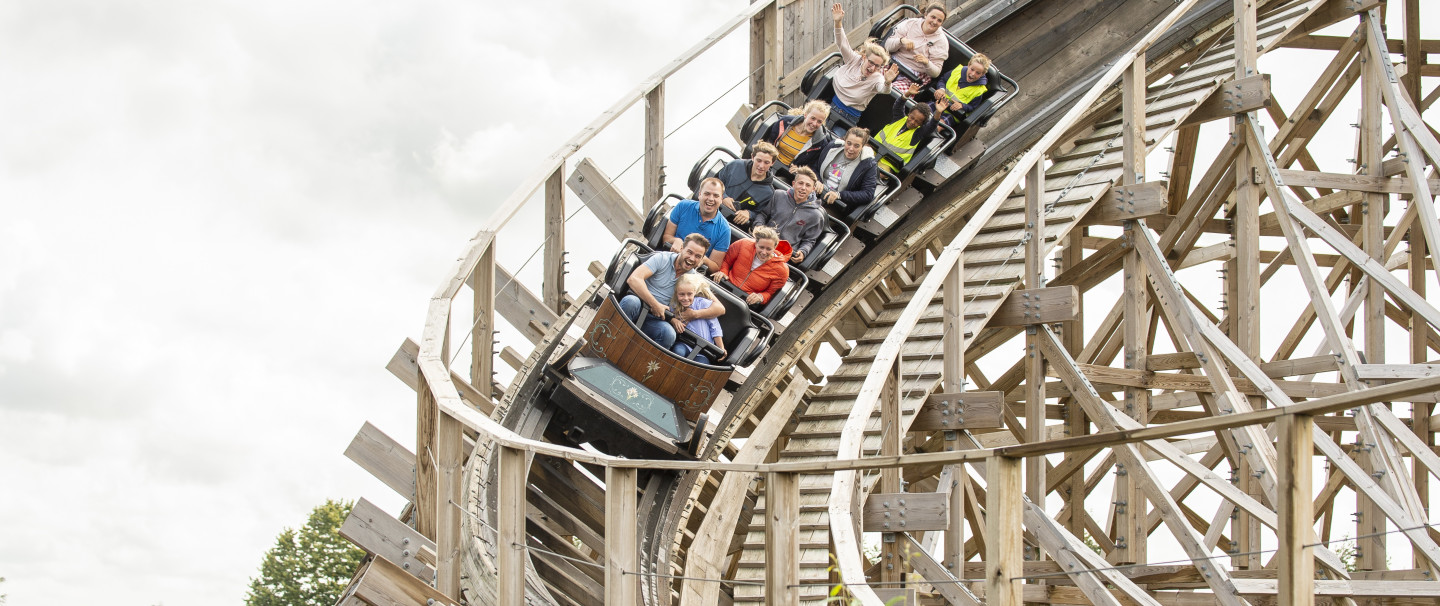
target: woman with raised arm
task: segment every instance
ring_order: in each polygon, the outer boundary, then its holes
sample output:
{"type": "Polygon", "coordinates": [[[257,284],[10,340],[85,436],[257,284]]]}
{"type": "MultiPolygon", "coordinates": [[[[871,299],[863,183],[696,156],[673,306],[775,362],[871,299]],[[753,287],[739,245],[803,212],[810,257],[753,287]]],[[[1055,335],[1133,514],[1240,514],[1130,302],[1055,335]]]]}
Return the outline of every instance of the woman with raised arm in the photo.
{"type": "Polygon", "coordinates": [[[890,59],[889,53],[873,39],[865,41],[858,52],[850,47],[843,25],[844,10],[839,2],[833,4],[832,11],[837,46],[842,56],[842,64],[836,71],[832,79],[834,94],[832,101],[835,111],[852,123],[858,120],[874,95],[885,92],[898,75],[900,69],[895,65],[886,66],[890,59]]]}
{"type": "Polygon", "coordinates": [[[916,75],[920,80],[912,82],[907,76],[895,79],[894,88],[903,93],[909,90],[911,84],[926,85],[934,78],[939,76],[949,52],[949,42],[941,27],[948,14],[942,3],[933,2],[924,7],[919,16],[904,20],[897,24],[885,44],[886,50],[890,52],[894,61],[916,75]]]}

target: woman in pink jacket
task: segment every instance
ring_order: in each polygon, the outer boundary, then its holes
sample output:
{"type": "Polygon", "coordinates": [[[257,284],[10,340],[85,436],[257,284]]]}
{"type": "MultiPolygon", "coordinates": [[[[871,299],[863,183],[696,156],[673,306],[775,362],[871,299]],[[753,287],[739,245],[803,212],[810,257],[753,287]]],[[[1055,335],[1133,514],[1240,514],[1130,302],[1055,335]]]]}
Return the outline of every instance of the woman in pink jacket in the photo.
{"type": "Polygon", "coordinates": [[[909,90],[911,84],[925,85],[932,79],[939,76],[949,52],[949,42],[941,27],[947,15],[944,5],[933,1],[922,9],[921,16],[907,19],[896,25],[892,33],[885,43],[885,47],[892,55],[893,60],[918,76],[919,81],[912,82],[907,78],[898,78],[893,86],[902,93],[909,90]]]}
{"type": "Polygon", "coordinates": [[[897,65],[886,66],[890,59],[890,54],[873,39],[868,40],[860,46],[860,53],[850,47],[842,23],[844,12],[841,3],[833,3],[832,12],[837,46],[842,56],[842,64],[836,71],[832,79],[834,95],[831,101],[833,108],[852,123],[858,120],[861,114],[875,95],[886,91],[899,73],[897,65]]]}

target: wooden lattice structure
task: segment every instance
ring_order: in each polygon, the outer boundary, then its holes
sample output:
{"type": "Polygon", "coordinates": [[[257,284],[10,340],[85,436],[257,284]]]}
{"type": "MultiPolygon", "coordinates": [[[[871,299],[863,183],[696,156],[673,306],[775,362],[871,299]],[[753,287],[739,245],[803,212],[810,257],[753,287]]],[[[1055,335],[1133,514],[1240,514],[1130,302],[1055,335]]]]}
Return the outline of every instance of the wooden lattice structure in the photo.
{"type": "MultiPolygon", "coordinates": [[[[826,269],[826,287],[801,301],[760,363],[737,372],[716,406],[702,461],[630,461],[568,446],[547,428],[554,409],[537,397],[539,374],[596,313],[586,303],[603,285],[568,294],[564,287],[567,187],[617,239],[634,234],[643,211],[578,151],[625,110],[645,100],[643,205],[664,195],[664,81],[720,39],[749,25],[753,102],[788,95],[798,60],[785,47],[821,2],[761,0],[667,66],[547,159],[474,239],[432,301],[421,340],[403,345],[389,369],[417,390],[419,430],[413,451],[367,425],[346,453],[413,503],[398,520],[362,501],[344,532],[372,554],[342,602],[600,605],[821,604],[835,591],[869,606],[899,596],[911,603],[996,604],[1440,604],[1440,532],[1430,515],[1431,477],[1440,474],[1435,438],[1440,312],[1427,296],[1440,236],[1434,201],[1440,141],[1421,115],[1440,95],[1421,35],[1419,0],[965,1],[949,23],[1015,77],[1024,92],[980,134],[989,147],[969,171],[943,162],[862,229],[875,237],[826,269]],[[528,287],[494,262],[495,241],[533,196],[544,209],[543,281],[528,287]],[[1290,46],[1326,51],[1331,59],[1298,103],[1283,106],[1256,65],[1261,54],[1290,46]],[[1360,98],[1351,173],[1321,171],[1341,150],[1311,144],[1346,96],[1360,98]],[[496,311],[532,350],[495,349],[496,311]],[[1171,148],[1164,181],[1146,181],[1147,161],[1161,145],[1171,148]],[[1201,153],[1202,126],[1213,123],[1228,134],[1212,159],[1201,153]],[[1207,306],[1199,274],[1217,269],[1224,304],[1207,306]],[[517,371],[508,386],[490,381],[496,356],[517,371]],[[468,379],[452,367],[460,339],[469,345],[468,379]],[[1387,9],[1404,30],[1386,35],[1380,20],[1387,9]],[[1261,333],[1284,335],[1274,351],[1261,351],[1261,333]],[[1356,537],[1351,553],[1334,548],[1343,533],[1356,537]],[[874,533],[880,553],[867,555],[864,533],[874,533]],[[1315,34],[1338,23],[1348,37],[1315,34]],[[452,313],[463,294],[470,316],[452,313]]],[[[863,33],[871,15],[850,11],[846,26],[863,33]]]]}

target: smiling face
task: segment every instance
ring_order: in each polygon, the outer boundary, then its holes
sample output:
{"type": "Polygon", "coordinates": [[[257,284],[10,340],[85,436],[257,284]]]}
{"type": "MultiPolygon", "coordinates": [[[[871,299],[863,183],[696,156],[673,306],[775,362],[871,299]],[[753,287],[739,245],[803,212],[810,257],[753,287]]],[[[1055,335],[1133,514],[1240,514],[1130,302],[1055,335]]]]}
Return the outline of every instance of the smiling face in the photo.
{"type": "Polygon", "coordinates": [[[675,295],[680,309],[690,309],[693,303],[696,292],[695,286],[687,281],[682,281],[677,285],[675,295]]]}
{"type": "Polygon", "coordinates": [[[846,159],[850,160],[854,160],[858,158],[864,145],[864,139],[858,135],[847,135],[845,139],[843,152],[846,159]]]}
{"type": "Polygon", "coordinates": [[[715,181],[706,180],[702,185],[698,201],[702,216],[709,217],[713,217],[718,210],[723,198],[723,188],[715,181]]]}
{"type": "Polygon", "coordinates": [[[773,155],[767,152],[756,152],[752,159],[752,164],[750,176],[750,180],[755,181],[762,181],[767,177],[774,161],[773,155]]]}
{"type": "Polygon", "coordinates": [[[762,238],[756,240],[755,247],[757,256],[762,259],[769,259],[774,253],[778,244],[778,239],[762,238]]]}
{"type": "Polygon", "coordinates": [[[796,202],[802,202],[809,198],[814,191],[815,181],[807,175],[801,174],[796,174],[792,182],[792,190],[794,198],[796,202]]]}
{"type": "Polygon", "coordinates": [[[887,62],[883,57],[873,54],[867,54],[864,57],[864,61],[862,65],[863,76],[868,77],[884,69],[887,62]]]}
{"type": "Polygon", "coordinates": [[[686,241],[679,254],[677,261],[680,270],[687,271],[694,269],[699,266],[705,254],[705,248],[697,242],[691,241],[686,241]]]}
{"type": "Polygon", "coordinates": [[[817,110],[813,110],[806,114],[801,125],[796,128],[803,134],[812,135],[824,124],[825,118],[825,114],[821,111],[817,110]]]}
{"type": "Polygon", "coordinates": [[[939,30],[945,18],[945,13],[941,10],[937,9],[933,9],[926,14],[922,26],[922,30],[926,35],[933,34],[939,30]]]}
{"type": "Polygon", "coordinates": [[[918,128],[926,122],[927,118],[923,112],[917,109],[909,112],[906,117],[905,130],[912,130],[918,128]]]}

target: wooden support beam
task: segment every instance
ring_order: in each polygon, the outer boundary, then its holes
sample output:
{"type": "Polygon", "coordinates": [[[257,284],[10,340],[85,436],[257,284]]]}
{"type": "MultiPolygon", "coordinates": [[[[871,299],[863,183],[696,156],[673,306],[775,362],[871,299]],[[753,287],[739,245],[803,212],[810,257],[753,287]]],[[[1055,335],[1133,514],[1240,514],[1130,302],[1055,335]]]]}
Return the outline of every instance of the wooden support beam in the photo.
{"type": "MultiPolygon", "coordinates": [[[[500,312],[501,316],[533,344],[538,344],[544,337],[546,332],[559,318],[544,299],[538,297],[519,280],[502,266],[496,264],[492,289],[493,293],[488,306],[495,311],[500,312]]],[[[483,336],[487,342],[494,340],[494,335],[488,332],[483,336]]],[[[471,338],[481,338],[478,329],[471,338]]]]}
{"type": "MultiPolygon", "coordinates": [[[[419,351],[419,344],[407,338],[398,349],[386,367],[389,371],[407,385],[416,390],[420,389],[420,376],[417,358],[419,351]]],[[[493,412],[495,403],[491,397],[481,393],[464,378],[452,370],[450,374],[452,383],[463,400],[472,407],[487,415],[493,412]]]]}
{"type": "MultiPolygon", "coordinates": [[[[1280,170],[1279,174],[1287,185],[1292,186],[1322,188],[1373,193],[1413,193],[1414,185],[1408,177],[1399,177],[1368,176],[1364,174],[1352,174],[1294,170],[1280,170]]],[[[1440,179],[1427,179],[1426,183],[1430,192],[1440,190],[1440,179]]]]}
{"type": "MultiPolygon", "coordinates": [[[[1045,287],[1045,226],[1047,211],[1043,198],[1046,177],[1044,162],[1039,160],[1032,166],[1026,181],[1025,211],[1026,231],[1024,282],[1032,291],[1045,287]]],[[[1026,399],[1025,440],[1032,442],[1047,440],[1045,402],[1045,362],[1036,345],[1035,326],[1027,326],[1026,345],[1026,399]]],[[[1043,458],[1027,459],[1025,476],[1026,494],[1032,502],[1044,503],[1047,485],[1045,480],[1046,462],[1043,458]]],[[[1074,303],[1066,309],[1065,320],[1074,316],[1074,303]]],[[[1038,309],[1032,307],[1030,311],[1038,313],[1038,309]]]]}
{"type": "Polygon", "coordinates": [[[370,554],[381,556],[428,585],[434,580],[436,559],[435,543],[393,517],[362,497],[355,504],[338,531],[340,535],[370,554]]]}
{"type": "Polygon", "coordinates": [[[949,494],[937,492],[901,492],[897,493],[873,493],[868,496],[863,510],[862,527],[865,532],[897,532],[904,533],[937,530],[946,530],[949,526],[949,494]]]}
{"type": "Polygon", "coordinates": [[[641,232],[643,225],[643,218],[637,205],[632,202],[611,183],[611,179],[589,158],[584,158],[575,167],[574,171],[566,182],[568,186],[581,202],[581,204],[587,206],[617,240],[632,237],[643,239],[641,232]]]}
{"type": "Polygon", "coordinates": [[[770,473],[766,475],[765,548],[766,559],[765,594],[766,602],[773,604],[797,604],[799,599],[800,563],[800,531],[799,527],[800,507],[799,475],[790,473],[770,473]]]}
{"type": "Polygon", "coordinates": [[[526,564],[526,504],[527,482],[531,454],[521,449],[504,446],[498,446],[497,493],[497,511],[496,530],[497,534],[496,559],[498,586],[497,600],[499,606],[525,606],[526,564]]]}
{"type": "Polygon", "coordinates": [[[750,103],[752,107],[757,107],[780,96],[780,85],[783,67],[781,24],[777,2],[771,1],[750,19],[750,103]]]}
{"type": "MultiPolygon", "coordinates": [[[[901,454],[904,435],[900,429],[902,422],[901,414],[903,375],[901,368],[901,363],[897,361],[888,374],[880,400],[881,424],[882,422],[880,454],[884,456],[897,456],[901,454]]],[[[899,543],[892,539],[881,544],[881,581],[888,583],[896,583],[904,579],[905,568],[904,561],[907,554],[900,549],[899,543]]],[[[880,472],[879,493],[898,493],[902,489],[900,468],[886,468],[880,472]]]]}
{"type": "Polygon", "coordinates": [[[640,597],[639,534],[637,505],[638,469],[607,467],[605,475],[605,538],[606,542],[605,561],[605,606],[634,606],[640,597]]]}
{"type": "Polygon", "coordinates": [[[441,412],[438,425],[435,456],[438,464],[437,491],[436,503],[439,509],[436,526],[436,552],[437,556],[435,586],[441,593],[458,599],[460,596],[464,542],[461,531],[461,516],[465,501],[463,469],[466,457],[461,423],[450,415],[441,412]]]}
{"type": "Polygon", "coordinates": [[[910,432],[956,431],[963,429],[983,429],[1003,427],[1004,392],[994,391],[973,391],[971,392],[937,393],[928,396],[925,403],[917,412],[910,425],[910,432]]]}
{"type": "Polygon", "coordinates": [[[665,82],[661,80],[645,97],[644,168],[642,195],[642,208],[647,212],[664,196],[665,178],[664,148],[665,132],[665,82]]]}
{"type": "Polygon", "coordinates": [[[1168,213],[1170,205],[1169,194],[1169,184],[1165,181],[1152,181],[1128,185],[1120,185],[1109,190],[1096,204],[1094,208],[1082,221],[1082,225],[1118,223],[1122,221],[1164,215],[1168,213]]]}
{"type": "Polygon", "coordinates": [[[1211,96],[1194,109],[1182,124],[1182,126],[1196,125],[1215,120],[1229,118],[1239,114],[1250,112],[1267,107],[1271,102],[1270,74],[1259,74],[1229,81],[1220,85],[1211,96]]]}
{"type": "Polygon", "coordinates": [[[1023,576],[1023,539],[1022,526],[1024,503],[1021,460],[996,454],[986,458],[986,479],[988,483],[986,491],[986,563],[985,599],[988,606],[1022,606],[1022,582],[1017,577],[1023,576]]]}
{"type": "Polygon", "coordinates": [[[942,345],[943,365],[942,378],[944,391],[950,393],[964,392],[965,384],[965,311],[963,284],[964,258],[962,254],[957,261],[956,267],[949,272],[942,287],[942,311],[944,326],[944,332],[942,345]]]}
{"type": "Polygon", "coordinates": [[[367,421],[357,433],[343,454],[407,500],[413,501],[415,494],[415,455],[398,442],[367,421]]]}
{"type": "MultiPolygon", "coordinates": [[[[959,569],[949,569],[934,560],[926,549],[907,532],[898,534],[898,539],[904,542],[902,549],[911,554],[911,561],[916,571],[922,578],[930,580],[935,592],[945,597],[948,604],[959,606],[980,606],[980,601],[965,584],[958,582],[959,569]]],[[[963,489],[953,491],[963,495],[963,489]]]]}
{"type": "Polygon", "coordinates": [[[1019,326],[1054,323],[1074,320],[1079,312],[1081,298],[1077,288],[1072,285],[1016,290],[1011,292],[993,315],[987,326],[994,327],[1019,326]]]}
{"type": "Polygon", "coordinates": [[[565,244],[565,226],[566,220],[564,171],[563,167],[557,169],[547,180],[545,186],[545,225],[543,253],[542,293],[545,309],[557,314],[562,313],[565,294],[565,244]]]}
{"type": "Polygon", "coordinates": [[[428,604],[432,606],[459,606],[459,601],[446,596],[382,557],[377,556],[371,558],[362,565],[350,587],[337,603],[343,604],[352,603],[352,599],[369,606],[391,606],[428,604]]]}
{"type": "Polygon", "coordinates": [[[417,531],[432,541],[436,540],[439,524],[440,505],[438,501],[440,493],[438,461],[432,456],[438,449],[441,413],[436,398],[427,385],[422,384],[417,393],[417,451],[419,455],[416,459],[415,472],[414,526],[417,531]]]}
{"type": "Polygon", "coordinates": [[[1315,443],[1312,438],[1315,427],[1315,417],[1303,415],[1289,415],[1280,420],[1280,445],[1276,450],[1281,457],[1276,471],[1280,476],[1277,486],[1276,514],[1280,517],[1279,538],[1279,552],[1276,556],[1280,578],[1279,604],[1296,606],[1312,606],[1315,601],[1315,549],[1312,545],[1315,523],[1310,496],[1314,494],[1310,482],[1312,457],[1315,453],[1315,443]]]}
{"type": "Polygon", "coordinates": [[[495,287],[497,264],[495,254],[495,238],[493,234],[480,255],[469,278],[469,283],[473,291],[473,305],[470,343],[471,347],[470,384],[488,399],[491,394],[491,383],[493,379],[495,314],[497,304],[495,287]]]}

